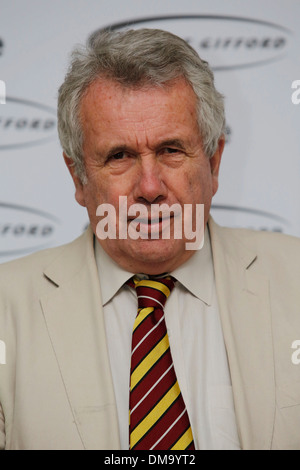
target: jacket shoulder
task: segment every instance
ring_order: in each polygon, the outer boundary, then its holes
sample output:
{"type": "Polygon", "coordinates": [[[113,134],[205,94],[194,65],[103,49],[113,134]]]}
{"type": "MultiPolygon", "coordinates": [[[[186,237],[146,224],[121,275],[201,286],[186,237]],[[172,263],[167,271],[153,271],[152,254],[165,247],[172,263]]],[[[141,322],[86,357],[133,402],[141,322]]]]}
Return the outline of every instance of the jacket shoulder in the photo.
{"type": "Polygon", "coordinates": [[[42,250],[26,256],[4,263],[0,265],[0,290],[7,294],[12,288],[12,292],[16,292],[24,286],[32,285],[34,289],[38,289],[41,284],[44,280],[44,274],[46,270],[54,264],[61,265],[62,270],[65,268],[66,260],[70,260],[68,264],[71,267],[73,259],[76,259],[76,254],[80,251],[80,247],[85,245],[86,231],[84,234],[72,241],[63,245],[42,250]]]}
{"type": "Polygon", "coordinates": [[[220,236],[229,240],[233,243],[237,239],[250,249],[255,251],[259,254],[271,255],[279,258],[291,256],[291,257],[299,259],[300,257],[300,238],[295,236],[277,232],[263,231],[259,231],[241,228],[231,228],[218,226],[218,230],[220,231],[220,236]]]}

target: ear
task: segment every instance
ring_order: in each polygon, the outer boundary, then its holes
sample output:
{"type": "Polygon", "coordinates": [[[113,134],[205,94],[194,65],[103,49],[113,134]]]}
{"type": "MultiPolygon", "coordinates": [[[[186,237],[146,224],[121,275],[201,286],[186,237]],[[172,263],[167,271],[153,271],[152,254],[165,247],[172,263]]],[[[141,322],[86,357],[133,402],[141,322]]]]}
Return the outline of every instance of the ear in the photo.
{"type": "Polygon", "coordinates": [[[76,200],[81,206],[86,207],[84,193],[84,187],[80,179],[77,175],[75,169],[73,160],[64,153],[63,152],[63,156],[67,167],[73,180],[75,187],[75,198],[76,200]]]}
{"type": "Polygon", "coordinates": [[[215,153],[210,159],[210,163],[212,179],[212,183],[213,195],[215,195],[218,189],[219,170],[221,161],[221,159],[225,144],[225,137],[226,136],[222,135],[219,140],[217,149],[215,153]]]}

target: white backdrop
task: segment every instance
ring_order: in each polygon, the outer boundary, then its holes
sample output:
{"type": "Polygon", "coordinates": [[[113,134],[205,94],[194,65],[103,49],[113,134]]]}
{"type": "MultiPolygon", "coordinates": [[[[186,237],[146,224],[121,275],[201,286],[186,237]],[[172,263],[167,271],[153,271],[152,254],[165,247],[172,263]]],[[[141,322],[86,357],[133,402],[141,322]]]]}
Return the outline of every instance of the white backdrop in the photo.
{"type": "Polygon", "coordinates": [[[6,84],[6,104],[0,101],[0,263],[45,247],[58,245],[73,239],[82,232],[87,223],[87,212],[75,203],[73,184],[64,165],[56,130],[56,103],[57,91],[66,71],[69,54],[75,44],[84,42],[90,33],[100,28],[110,27],[123,28],[125,23],[133,28],[148,27],[167,29],[185,38],[214,69],[217,87],[226,97],[227,121],[227,144],[223,157],[219,190],[213,201],[213,214],[217,222],[230,226],[241,226],[264,230],[274,230],[300,236],[300,106],[292,102],[292,82],[300,78],[300,27],[300,0],[171,0],[144,2],[132,0],[0,0],[0,80],[6,84]]]}

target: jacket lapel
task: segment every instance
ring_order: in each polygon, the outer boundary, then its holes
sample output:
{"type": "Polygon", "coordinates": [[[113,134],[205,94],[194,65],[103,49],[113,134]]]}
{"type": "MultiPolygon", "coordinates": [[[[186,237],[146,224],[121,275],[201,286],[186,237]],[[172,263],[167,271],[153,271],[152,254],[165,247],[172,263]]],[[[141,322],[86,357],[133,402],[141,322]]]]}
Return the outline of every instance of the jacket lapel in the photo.
{"type": "Polygon", "coordinates": [[[92,231],[89,229],[82,237],[66,247],[61,256],[45,270],[44,276],[58,287],[40,300],[51,340],[75,422],[83,444],[83,448],[90,449],[119,449],[119,435],[116,408],[105,335],[105,331],[99,283],[96,265],[94,260],[92,231]]]}
{"type": "Polygon", "coordinates": [[[219,307],[230,369],[238,430],[242,449],[270,449],[271,445],[275,408],[274,360],[273,356],[271,318],[269,300],[269,284],[268,280],[261,271],[257,254],[248,250],[243,244],[241,237],[229,229],[223,229],[210,220],[209,224],[213,254],[217,293],[218,293],[219,307]]]}

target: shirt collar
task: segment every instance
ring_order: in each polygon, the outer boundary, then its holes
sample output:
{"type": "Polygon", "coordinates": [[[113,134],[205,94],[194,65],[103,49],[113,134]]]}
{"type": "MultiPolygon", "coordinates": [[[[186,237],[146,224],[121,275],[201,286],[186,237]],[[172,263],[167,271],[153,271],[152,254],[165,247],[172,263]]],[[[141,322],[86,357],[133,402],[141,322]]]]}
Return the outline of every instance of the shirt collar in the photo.
{"type": "Polygon", "coordinates": [[[187,289],[195,296],[204,302],[208,305],[211,305],[214,285],[214,273],[213,262],[210,239],[208,227],[206,227],[204,237],[203,247],[195,252],[187,261],[172,272],[172,275],[187,289]]]}
{"type": "MultiPolygon", "coordinates": [[[[209,232],[208,228],[206,227],[203,247],[195,252],[185,263],[176,269],[170,274],[195,296],[207,304],[211,306],[214,282],[214,275],[211,246],[209,232]]],[[[113,261],[97,241],[95,239],[95,255],[99,276],[103,305],[110,301],[118,291],[135,273],[131,273],[121,268],[118,264],[113,261]]]]}
{"type": "Polygon", "coordinates": [[[97,265],[100,283],[101,292],[103,303],[103,307],[134,274],[127,271],[123,269],[115,262],[112,259],[105,251],[101,246],[99,242],[94,238],[95,256],[97,265]]]}

